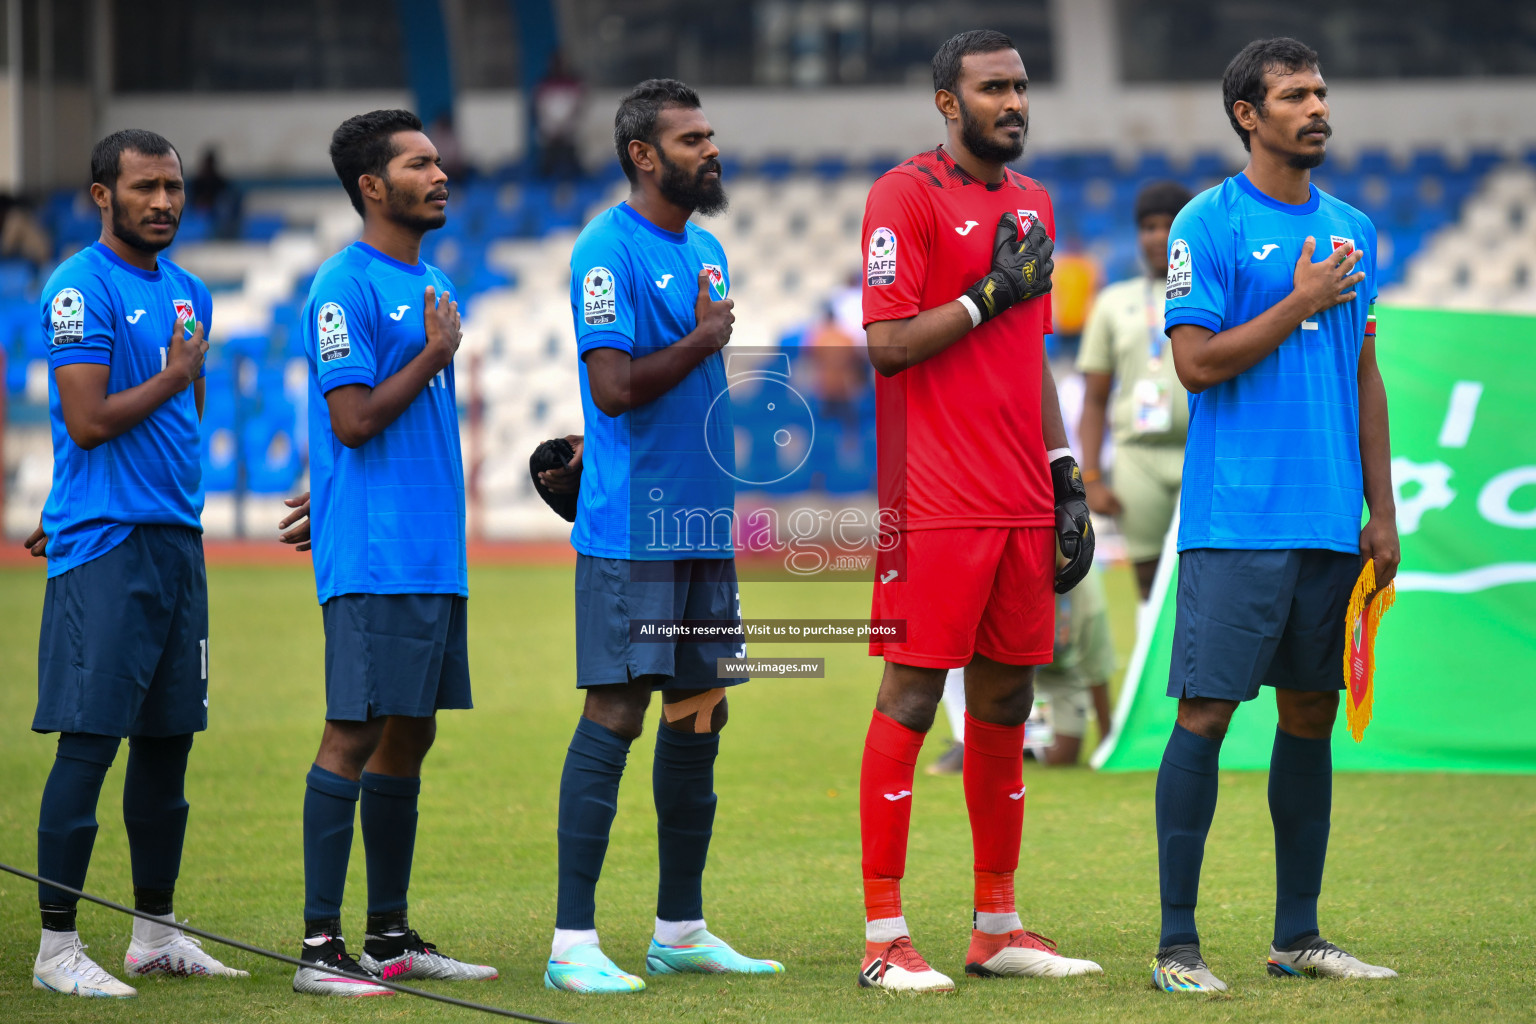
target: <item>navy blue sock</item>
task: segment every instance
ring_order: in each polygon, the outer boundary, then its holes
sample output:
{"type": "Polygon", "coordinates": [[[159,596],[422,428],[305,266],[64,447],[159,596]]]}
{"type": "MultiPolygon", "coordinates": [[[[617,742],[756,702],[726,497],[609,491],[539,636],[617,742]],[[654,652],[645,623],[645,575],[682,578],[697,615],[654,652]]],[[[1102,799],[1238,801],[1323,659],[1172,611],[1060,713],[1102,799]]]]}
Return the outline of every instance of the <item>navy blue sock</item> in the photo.
{"type": "Polygon", "coordinates": [[[653,773],[653,789],[657,820],[660,875],[656,916],[663,921],[689,921],[703,919],[702,878],[710,842],[717,799],[713,789],[713,767],[719,748],[719,734],[684,732],[662,725],[658,726],[653,773]]]}
{"type": "Polygon", "coordinates": [[[174,890],[179,873],[189,808],[183,792],[188,757],[193,741],[192,733],[169,737],[131,737],[123,793],[123,811],[131,858],[133,883],[136,889],[151,890],[162,893],[174,890]]]}
{"type": "MultiPolygon", "coordinates": [[[[104,779],[121,741],[116,737],[79,733],[62,733],[58,740],[55,760],[44,789],[39,812],[38,839],[38,874],[80,890],[84,884],[98,826],[95,811],[104,779]]],[[[45,908],[45,925],[56,925],[51,930],[73,931],[73,910],[79,898],[47,885],[39,885],[39,901],[45,908]]]]}
{"type": "Polygon", "coordinates": [[[1204,848],[1217,802],[1220,741],[1202,737],[1176,724],[1165,750],[1156,782],[1156,822],[1159,856],[1159,874],[1162,917],[1159,948],[1181,943],[1198,943],[1195,914],[1204,848]]]}
{"type": "Polygon", "coordinates": [[[418,815],[417,809],[421,783],[419,778],[399,777],[363,772],[360,781],[362,791],[359,811],[367,865],[368,915],[406,910],[418,815]]]}
{"type": "Polygon", "coordinates": [[[572,930],[595,929],[595,889],[605,856],[620,783],[631,741],[584,717],[579,720],[565,760],[560,787],[558,835],[558,887],[556,928],[572,930]]]}
{"type": "Polygon", "coordinates": [[[354,829],[354,821],[361,783],[340,776],[313,764],[306,777],[307,786],[303,811],[303,829],[305,884],[305,903],[304,914],[306,921],[339,919],[354,829]]]}
{"type": "Polygon", "coordinates": [[[1297,737],[1277,729],[1272,752],[1268,794],[1275,835],[1277,890],[1274,941],[1277,948],[1288,949],[1306,937],[1318,936],[1317,905],[1324,869],[1330,828],[1332,763],[1330,740],[1297,737]]]}

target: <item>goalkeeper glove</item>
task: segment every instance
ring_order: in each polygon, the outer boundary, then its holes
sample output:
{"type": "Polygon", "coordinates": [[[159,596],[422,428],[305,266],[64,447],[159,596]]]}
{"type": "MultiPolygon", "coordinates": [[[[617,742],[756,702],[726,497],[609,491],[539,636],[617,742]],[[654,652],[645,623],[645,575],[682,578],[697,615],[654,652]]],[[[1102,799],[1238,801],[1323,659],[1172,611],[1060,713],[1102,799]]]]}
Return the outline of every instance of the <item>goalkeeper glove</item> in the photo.
{"type": "Polygon", "coordinates": [[[1049,292],[1054,264],[1052,258],[1054,243],[1038,220],[1033,218],[1023,240],[1019,238],[1017,214],[1005,212],[999,220],[994,238],[992,272],[975,283],[965,294],[975,306],[983,322],[989,321],[1017,303],[1049,292]]]}
{"type": "Polygon", "coordinates": [[[1072,456],[1066,455],[1056,459],[1050,466],[1054,493],[1056,529],[1060,549],[1067,562],[1055,574],[1054,588],[1057,593],[1066,594],[1083,579],[1094,561],[1095,539],[1084,487],[1078,465],[1072,456]]]}
{"type": "Polygon", "coordinates": [[[568,522],[574,522],[579,502],[579,477],[577,483],[577,490],[567,493],[558,493],[550,490],[540,479],[539,473],[546,471],[566,468],[575,454],[573,446],[565,438],[556,438],[540,443],[529,458],[530,473],[536,490],[541,498],[559,515],[568,522]]]}

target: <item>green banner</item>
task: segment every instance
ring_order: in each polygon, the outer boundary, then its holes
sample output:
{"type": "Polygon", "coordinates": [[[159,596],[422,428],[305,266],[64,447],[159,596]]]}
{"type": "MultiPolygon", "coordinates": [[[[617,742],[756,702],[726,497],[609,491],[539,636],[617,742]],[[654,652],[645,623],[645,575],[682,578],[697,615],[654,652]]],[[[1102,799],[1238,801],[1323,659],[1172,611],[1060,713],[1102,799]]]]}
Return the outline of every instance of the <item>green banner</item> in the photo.
{"type": "MultiPolygon", "coordinates": [[[[1388,395],[1402,560],[1395,607],[1383,618],[1378,637],[1373,718],[1360,744],[1349,737],[1342,707],[1334,736],[1335,767],[1341,770],[1536,772],[1536,317],[1379,307],[1377,352],[1388,395]]],[[[1115,727],[1093,763],[1106,770],[1156,770],[1175,717],[1176,701],[1166,696],[1174,621],[1176,560],[1171,533],[1115,715],[1115,727]]],[[[1267,691],[1238,711],[1222,748],[1222,768],[1267,770],[1276,720],[1275,703],[1267,691]]]]}

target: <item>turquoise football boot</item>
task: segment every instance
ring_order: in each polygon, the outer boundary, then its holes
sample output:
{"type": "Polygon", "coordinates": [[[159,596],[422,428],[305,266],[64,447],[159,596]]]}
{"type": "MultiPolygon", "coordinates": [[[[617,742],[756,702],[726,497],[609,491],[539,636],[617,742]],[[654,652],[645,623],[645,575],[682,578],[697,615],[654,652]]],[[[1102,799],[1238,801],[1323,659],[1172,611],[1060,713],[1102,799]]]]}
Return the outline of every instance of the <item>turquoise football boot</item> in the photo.
{"type": "Polygon", "coordinates": [[[588,944],[574,947],[559,957],[551,957],[547,964],[544,980],[546,988],[588,994],[622,994],[643,991],[646,986],[643,979],[623,971],[604,954],[597,945],[588,944]]]}
{"type": "Polygon", "coordinates": [[[685,937],[685,942],[675,945],[663,945],[652,939],[649,946],[646,959],[646,970],[651,975],[694,973],[719,974],[729,973],[746,974],[782,974],[785,969],[781,963],[771,960],[748,958],[738,953],[722,940],[702,929],[685,937]]]}

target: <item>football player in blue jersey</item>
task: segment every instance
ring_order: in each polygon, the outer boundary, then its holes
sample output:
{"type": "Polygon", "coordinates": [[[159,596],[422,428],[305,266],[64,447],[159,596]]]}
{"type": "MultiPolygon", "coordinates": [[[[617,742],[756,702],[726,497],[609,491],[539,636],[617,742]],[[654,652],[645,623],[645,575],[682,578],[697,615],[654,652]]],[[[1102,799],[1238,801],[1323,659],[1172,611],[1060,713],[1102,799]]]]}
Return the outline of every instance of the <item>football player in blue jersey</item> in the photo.
{"type": "Polygon", "coordinates": [[[566,991],[622,993],[643,990],[642,979],[619,968],[601,950],[595,926],[595,896],[630,744],[640,735],[653,692],[661,690],[663,707],[652,767],[661,872],[654,932],[646,957],[648,973],[781,973],[782,964],[744,957],[706,929],[701,881],[714,819],[713,767],[727,713],[725,688],[746,680],[717,677],[717,659],[744,656],[731,524],[734,511],[734,442],[728,402],[711,409],[728,388],[720,348],[730,339],[733,320],[727,259],[714,237],[689,221],[693,213],[717,213],[726,207],[714,134],[693,90],[676,80],[649,80],[623,97],[615,119],[615,148],[631,187],[628,200],[598,215],[583,229],[571,256],[571,296],[586,430],[580,450],[562,473],[580,467],[582,477],[572,542],[578,553],[576,584],[577,686],[585,690],[585,706],[566,756],[560,789],[557,915],[545,985],[566,991]],[[644,642],[632,630],[642,620],[703,620],[720,628],[719,638],[700,642],[644,642]]]}
{"type": "Polygon", "coordinates": [[[373,981],[494,979],[495,968],[464,963],[442,954],[409,926],[407,907],[422,762],[434,740],[438,709],[472,707],[466,637],[467,583],[464,482],[452,361],[460,343],[460,316],[445,274],[419,259],[422,236],[445,223],[449,191],[437,152],[414,113],[383,109],[351,118],[336,129],[329,149],[336,172],[363,221],[363,237],[321,265],[302,314],[310,376],[309,422],[311,494],[293,500],[285,541],[311,540],[326,640],[326,722],[317,756],[308,774],[303,816],[306,891],[303,961],[293,980],[294,990],[319,995],[362,996],[391,994],[373,981]],[[347,953],[339,917],[356,816],[361,818],[368,888],[366,935],[361,959],[347,953]]]}
{"type": "Polygon", "coordinates": [[[1361,212],[1315,188],[1309,171],[1323,162],[1329,134],[1327,90],[1315,52],[1291,38],[1249,43],[1227,66],[1222,87],[1227,114],[1251,156],[1243,172],[1200,194],[1179,212],[1171,228],[1165,321],[1179,378],[1191,394],[1178,545],[1180,560],[1169,696],[1179,699],[1176,725],[1164,753],[1155,791],[1163,925],[1152,980],[1164,992],[1225,989],[1202,959],[1194,918],[1204,846],[1215,809],[1219,750],[1235,709],[1272,686],[1278,710],[1268,790],[1276,847],[1277,902],[1268,970],[1275,976],[1396,977],[1389,968],[1366,964],[1320,936],[1317,911],[1330,825],[1332,763],[1329,743],[1341,691],[1346,608],[1364,560],[1373,560],[1378,586],[1391,581],[1400,558],[1391,478],[1386,395],[1376,362],[1374,304],[1378,285],[1376,229],[1361,212]]]}
{"type": "MultiPolygon", "coordinates": [[[[83,887],[98,826],[95,811],[102,783],[124,737],[129,740],[123,803],[136,907],[159,920],[136,918],[124,965],[129,976],[249,975],[222,965],[177,927],[172,909],[188,814],[183,785],[194,734],[208,726],[208,613],[200,515],[203,505],[199,427],[204,398],[203,363],[212,302],[203,282],[159,254],[174,240],[186,196],[179,153],[158,133],[127,129],[98,141],[91,155],[91,196],[101,211],[101,238],[58,266],[43,291],[40,326],[49,343],[53,483],[39,529],[26,543],[49,564],[39,648],[38,702],[32,729],[61,734],[38,814],[38,873],[77,889],[83,887]]],[[[89,958],[76,928],[76,897],[44,884],[39,889],[43,932],[32,981],[39,989],[84,996],[129,997],[136,993],[89,958]]]]}

